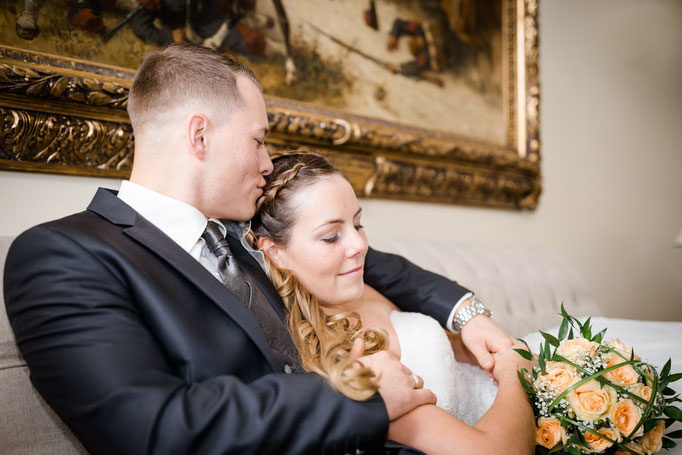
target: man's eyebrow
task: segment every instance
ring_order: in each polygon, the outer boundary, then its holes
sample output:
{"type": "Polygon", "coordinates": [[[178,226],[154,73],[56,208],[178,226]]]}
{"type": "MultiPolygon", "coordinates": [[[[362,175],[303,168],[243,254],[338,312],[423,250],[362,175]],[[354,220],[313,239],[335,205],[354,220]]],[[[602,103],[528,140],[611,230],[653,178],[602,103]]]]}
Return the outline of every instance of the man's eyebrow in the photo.
{"type": "MultiPolygon", "coordinates": [[[[312,231],[315,231],[321,228],[330,224],[339,224],[343,223],[343,219],[333,219],[326,221],[321,224],[312,231]]],[[[361,212],[363,208],[359,208],[355,214],[354,214],[353,218],[357,217],[361,212]]]]}

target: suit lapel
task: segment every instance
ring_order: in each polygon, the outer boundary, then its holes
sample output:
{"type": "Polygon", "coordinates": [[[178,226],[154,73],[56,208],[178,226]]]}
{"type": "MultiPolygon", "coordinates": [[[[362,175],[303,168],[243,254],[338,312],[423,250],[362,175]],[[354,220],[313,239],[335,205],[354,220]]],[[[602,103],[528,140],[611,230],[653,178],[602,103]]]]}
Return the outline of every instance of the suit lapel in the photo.
{"type": "Polygon", "coordinates": [[[95,196],[88,209],[102,216],[115,224],[124,226],[123,233],[138,242],[182,274],[224,312],[239,325],[258,347],[274,370],[277,364],[272,351],[266,339],[260,326],[251,311],[217,280],[199,263],[155,226],[118,198],[113,191],[100,188],[95,196]]]}
{"type": "Polygon", "coordinates": [[[254,279],[264,294],[283,322],[287,319],[284,306],[280,296],[262,269],[260,265],[243,246],[239,240],[229,233],[227,234],[226,239],[234,256],[235,256],[241,268],[254,279]]]}

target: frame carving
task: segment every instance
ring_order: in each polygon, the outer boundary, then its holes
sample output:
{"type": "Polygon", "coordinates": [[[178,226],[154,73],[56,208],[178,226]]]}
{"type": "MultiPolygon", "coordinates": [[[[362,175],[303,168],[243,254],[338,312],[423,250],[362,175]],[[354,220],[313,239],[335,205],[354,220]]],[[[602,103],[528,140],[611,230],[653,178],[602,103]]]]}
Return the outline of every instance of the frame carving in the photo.
{"type": "MultiPolygon", "coordinates": [[[[270,147],[307,147],[331,156],[337,165],[346,173],[359,196],[516,209],[536,209],[541,189],[539,123],[539,101],[537,0],[504,0],[503,23],[507,24],[504,43],[507,55],[505,86],[506,144],[502,145],[360,117],[286,99],[266,96],[271,132],[268,141],[270,147]]],[[[132,164],[133,135],[125,109],[134,71],[84,61],[0,46],[0,169],[123,178],[128,178],[132,164]]]]}

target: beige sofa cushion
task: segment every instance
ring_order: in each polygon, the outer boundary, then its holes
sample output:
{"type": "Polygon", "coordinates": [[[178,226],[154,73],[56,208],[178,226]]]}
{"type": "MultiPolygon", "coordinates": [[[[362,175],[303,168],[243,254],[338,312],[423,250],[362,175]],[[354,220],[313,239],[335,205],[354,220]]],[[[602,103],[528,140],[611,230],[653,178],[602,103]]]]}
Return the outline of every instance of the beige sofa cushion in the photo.
{"type": "Polygon", "coordinates": [[[61,420],[32,387],[29,377],[29,372],[15,345],[13,333],[6,316],[2,282],[4,274],[4,263],[12,238],[0,236],[0,303],[0,345],[0,452],[5,455],[83,454],[87,453],[61,420]]]}
{"type": "Polygon", "coordinates": [[[587,282],[574,267],[554,251],[546,248],[504,244],[469,244],[423,240],[402,240],[382,238],[370,238],[370,244],[377,250],[399,254],[426,269],[450,278],[474,292],[494,313],[494,320],[512,336],[521,337],[539,329],[547,329],[560,323],[559,312],[561,302],[565,302],[567,310],[575,316],[599,316],[603,314],[593,297],[587,282]]]}

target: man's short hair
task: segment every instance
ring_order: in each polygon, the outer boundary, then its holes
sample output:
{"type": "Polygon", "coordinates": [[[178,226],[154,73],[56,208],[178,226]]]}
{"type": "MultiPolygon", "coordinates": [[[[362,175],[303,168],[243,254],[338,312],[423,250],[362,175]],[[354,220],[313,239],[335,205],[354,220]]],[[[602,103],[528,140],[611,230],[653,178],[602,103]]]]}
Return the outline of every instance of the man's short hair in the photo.
{"type": "Polygon", "coordinates": [[[236,75],[242,75],[251,80],[262,90],[256,76],[249,68],[226,55],[217,53],[211,49],[187,43],[174,43],[163,49],[149,53],[145,58],[137,72],[130,90],[127,109],[134,130],[176,107],[200,103],[229,109],[242,103],[242,98],[237,88],[236,75]]]}

